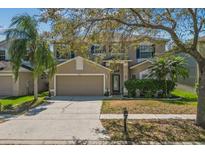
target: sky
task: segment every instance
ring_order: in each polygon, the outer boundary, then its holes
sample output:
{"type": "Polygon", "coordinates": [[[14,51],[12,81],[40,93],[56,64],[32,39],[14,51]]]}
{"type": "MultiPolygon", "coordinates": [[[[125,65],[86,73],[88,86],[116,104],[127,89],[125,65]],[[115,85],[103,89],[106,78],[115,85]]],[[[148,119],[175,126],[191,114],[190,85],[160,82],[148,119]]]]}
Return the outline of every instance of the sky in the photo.
{"type": "MultiPolygon", "coordinates": [[[[18,15],[26,13],[32,16],[33,15],[38,15],[40,14],[40,10],[39,9],[31,8],[15,8],[17,9],[13,8],[9,9],[10,8],[0,8],[0,41],[4,39],[5,37],[5,35],[3,35],[3,31],[9,27],[12,17],[15,17],[13,16],[18,15]]],[[[43,24],[43,23],[39,25],[39,28],[40,32],[45,31],[49,31],[50,29],[50,28],[49,24],[43,24]]]]}

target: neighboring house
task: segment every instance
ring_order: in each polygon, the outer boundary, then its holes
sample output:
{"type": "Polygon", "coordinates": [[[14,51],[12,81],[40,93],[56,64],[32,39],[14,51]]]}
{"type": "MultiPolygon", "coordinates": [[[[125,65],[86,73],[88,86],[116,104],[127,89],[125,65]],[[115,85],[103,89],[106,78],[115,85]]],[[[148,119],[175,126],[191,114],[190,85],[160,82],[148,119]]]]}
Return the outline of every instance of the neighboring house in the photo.
{"type": "Polygon", "coordinates": [[[168,40],[166,39],[152,38],[144,36],[136,36],[124,42],[127,43],[128,50],[120,52],[113,52],[106,47],[102,47],[99,45],[91,45],[89,53],[90,60],[83,58],[80,54],[76,53],[70,52],[67,57],[63,60],[58,51],[54,50],[54,54],[61,63],[57,67],[57,71],[53,78],[49,82],[50,87],[49,88],[52,95],[57,96],[71,96],[76,95],[80,96],[93,95],[103,95],[106,93],[112,95],[126,95],[127,91],[124,86],[124,82],[129,79],[134,78],[138,78],[142,79],[148,74],[147,70],[151,63],[150,60],[156,56],[159,56],[165,52],[165,46],[168,40]],[[93,59],[97,57],[104,57],[100,63],[96,63],[93,59]]]}
{"type": "MultiPolygon", "coordinates": [[[[8,47],[8,43],[6,41],[2,41],[1,43],[0,41],[0,97],[5,96],[19,96],[24,95],[33,94],[33,78],[31,70],[33,69],[27,64],[26,66],[26,61],[20,68],[19,72],[19,76],[17,80],[16,81],[12,71],[12,67],[10,62],[9,61],[8,47]]],[[[46,77],[43,76],[39,78],[39,83],[38,87],[39,91],[44,91],[48,89],[48,81],[46,77]]]]}
{"type": "Polygon", "coordinates": [[[180,56],[184,58],[186,62],[186,66],[189,72],[189,77],[185,79],[181,79],[180,78],[179,83],[185,85],[192,87],[196,87],[195,86],[197,82],[197,73],[198,75],[197,67],[197,63],[195,59],[189,55],[185,53],[179,53],[180,56]]]}
{"type": "MultiPolygon", "coordinates": [[[[179,53],[180,56],[184,57],[187,63],[187,68],[189,71],[189,77],[185,79],[182,79],[178,82],[180,83],[188,86],[195,87],[196,84],[198,79],[198,68],[197,68],[198,66],[196,60],[191,56],[185,53],[179,53]]],[[[205,35],[204,37],[200,37],[199,40],[198,45],[198,49],[202,55],[203,56],[205,57],[205,35]]]]}

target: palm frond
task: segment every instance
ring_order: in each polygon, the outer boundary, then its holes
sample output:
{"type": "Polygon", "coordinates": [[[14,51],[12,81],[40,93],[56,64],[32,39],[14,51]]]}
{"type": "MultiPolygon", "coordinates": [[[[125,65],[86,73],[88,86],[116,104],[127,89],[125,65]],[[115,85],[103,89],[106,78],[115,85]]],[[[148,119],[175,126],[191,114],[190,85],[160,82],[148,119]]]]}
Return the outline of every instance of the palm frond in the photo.
{"type": "Polygon", "coordinates": [[[18,77],[18,74],[20,67],[22,63],[22,58],[23,60],[27,52],[27,49],[26,45],[27,41],[22,39],[18,40],[13,40],[10,45],[8,50],[9,52],[9,54],[11,58],[12,69],[14,73],[15,77],[16,81],[18,77]]]}
{"type": "Polygon", "coordinates": [[[152,65],[149,67],[149,71],[150,71],[149,77],[153,78],[157,78],[159,80],[164,80],[168,77],[170,77],[172,81],[176,81],[175,82],[180,78],[184,78],[184,79],[188,77],[188,69],[186,67],[186,63],[183,57],[170,55],[171,56],[162,57],[157,59],[153,61],[152,65]]]}
{"type": "Polygon", "coordinates": [[[37,35],[38,35],[37,28],[37,22],[34,17],[32,17],[27,14],[22,14],[24,15],[19,15],[12,18],[10,26],[10,29],[6,31],[7,38],[9,39],[13,39],[17,38],[18,39],[28,39],[32,40],[36,39],[37,35]]]}
{"type": "Polygon", "coordinates": [[[44,40],[40,39],[39,41],[38,39],[37,47],[35,52],[35,56],[34,60],[35,58],[34,67],[34,75],[36,75],[43,74],[46,70],[47,72],[49,76],[49,77],[53,76],[56,70],[56,63],[51,51],[50,51],[48,43],[44,40]]]}

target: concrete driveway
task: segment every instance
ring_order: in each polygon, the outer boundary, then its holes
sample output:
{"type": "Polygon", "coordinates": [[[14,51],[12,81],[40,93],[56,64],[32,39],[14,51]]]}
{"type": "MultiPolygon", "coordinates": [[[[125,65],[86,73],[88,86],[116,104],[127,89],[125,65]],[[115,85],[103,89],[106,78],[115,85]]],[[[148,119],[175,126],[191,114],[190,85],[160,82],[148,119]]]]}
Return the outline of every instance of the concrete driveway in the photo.
{"type": "Polygon", "coordinates": [[[3,144],[40,144],[52,144],[59,143],[66,144],[66,141],[91,140],[104,140],[108,138],[104,133],[104,128],[103,128],[99,119],[100,115],[100,111],[102,103],[102,97],[56,97],[50,100],[48,104],[42,105],[36,108],[31,110],[24,115],[19,116],[1,124],[0,125],[0,143],[3,144]]]}

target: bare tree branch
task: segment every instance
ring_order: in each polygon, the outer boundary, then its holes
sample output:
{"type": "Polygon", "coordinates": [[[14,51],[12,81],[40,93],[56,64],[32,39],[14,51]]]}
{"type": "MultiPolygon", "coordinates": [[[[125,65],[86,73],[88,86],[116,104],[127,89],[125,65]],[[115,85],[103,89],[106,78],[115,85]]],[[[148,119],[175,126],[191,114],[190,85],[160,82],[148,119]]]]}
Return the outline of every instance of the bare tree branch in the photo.
{"type": "Polygon", "coordinates": [[[198,42],[199,32],[197,20],[197,9],[193,10],[194,9],[189,8],[188,11],[191,15],[193,21],[194,35],[192,47],[194,50],[197,46],[198,42]]]}

